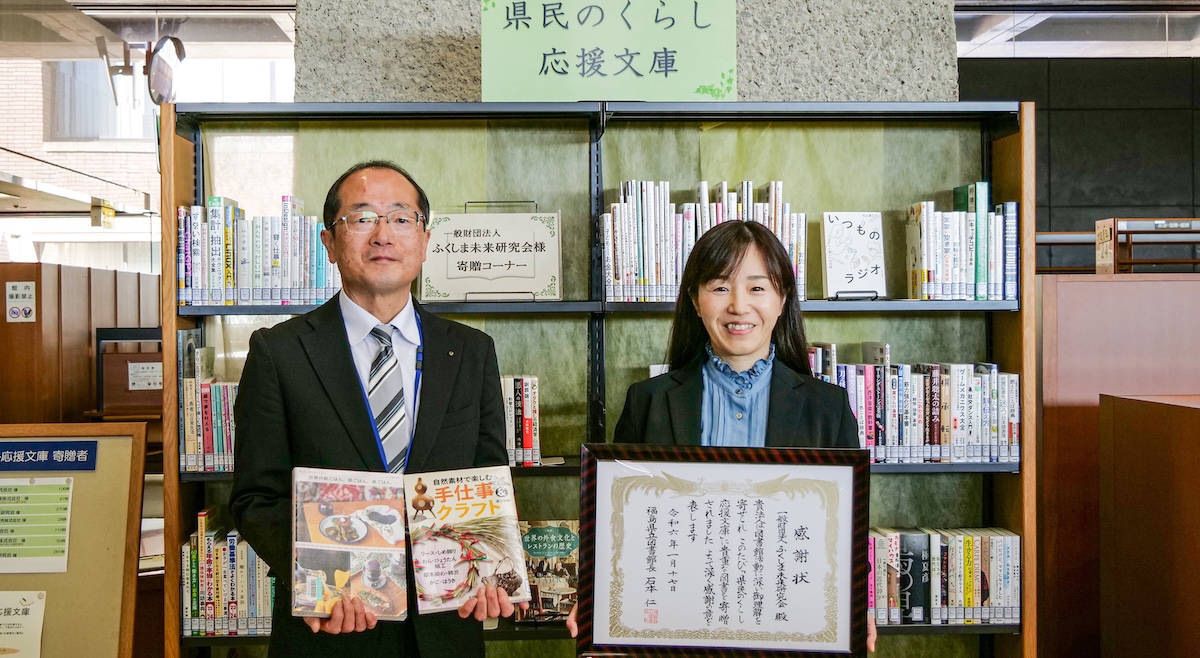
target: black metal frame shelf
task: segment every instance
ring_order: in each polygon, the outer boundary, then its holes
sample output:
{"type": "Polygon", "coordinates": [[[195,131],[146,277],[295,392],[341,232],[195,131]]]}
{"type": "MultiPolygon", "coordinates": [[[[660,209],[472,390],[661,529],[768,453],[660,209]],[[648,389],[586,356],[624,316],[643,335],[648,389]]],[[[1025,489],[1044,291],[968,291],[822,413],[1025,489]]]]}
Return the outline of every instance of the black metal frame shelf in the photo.
{"type": "MultiPolygon", "coordinates": [[[[918,474],[941,473],[1019,473],[1019,464],[1015,462],[1002,463],[874,463],[870,465],[871,474],[918,474]]],[[[512,475],[517,478],[536,477],[578,476],[580,467],[578,457],[567,457],[565,463],[560,465],[522,466],[512,467],[512,475]]],[[[180,482],[199,482],[228,481],[233,479],[233,471],[222,472],[180,472],[180,482]]]]}
{"type": "MultiPolygon", "coordinates": [[[[431,312],[438,314],[588,314],[600,312],[602,306],[600,302],[584,301],[529,301],[527,302],[437,302],[423,303],[422,307],[431,312]]],[[[178,315],[182,317],[200,317],[220,315],[300,315],[314,310],[317,305],[228,305],[224,306],[178,306],[178,315]]]]}
{"type": "Polygon", "coordinates": [[[909,474],[942,473],[1020,473],[1020,464],[1016,462],[990,463],[941,463],[923,462],[921,463],[872,463],[870,469],[872,474],[909,474]]]}
{"type": "Polygon", "coordinates": [[[181,636],[181,647],[186,648],[199,648],[234,647],[252,645],[267,645],[271,639],[269,635],[239,635],[235,636],[181,636]]]}
{"type": "MultiPolygon", "coordinates": [[[[882,636],[909,635],[996,635],[1021,633],[1021,624],[955,624],[947,625],[915,624],[911,625],[889,625],[877,626],[878,634],[882,636]]],[[[564,625],[548,623],[536,624],[519,624],[509,621],[502,621],[499,628],[483,632],[486,641],[549,640],[572,640],[564,625]]],[[[181,646],[185,648],[220,647],[231,647],[268,644],[270,639],[269,635],[241,636],[189,636],[181,638],[181,646]]]]}
{"type": "MultiPolygon", "coordinates": [[[[847,312],[870,313],[887,313],[970,312],[1019,311],[1019,301],[914,300],[898,299],[896,300],[857,300],[849,301],[809,300],[800,302],[802,311],[806,313],[830,313],[847,312]]],[[[675,308],[675,302],[603,302],[604,313],[672,313],[675,308]]]]}
{"type": "Polygon", "coordinates": [[[232,481],[234,475],[232,471],[222,471],[218,472],[180,472],[179,477],[180,482],[205,482],[232,481]]]}
{"type": "Polygon", "coordinates": [[[937,625],[925,624],[911,624],[909,625],[885,625],[877,626],[878,634],[882,636],[889,635],[982,635],[1021,634],[1021,624],[941,624],[937,625]]]}

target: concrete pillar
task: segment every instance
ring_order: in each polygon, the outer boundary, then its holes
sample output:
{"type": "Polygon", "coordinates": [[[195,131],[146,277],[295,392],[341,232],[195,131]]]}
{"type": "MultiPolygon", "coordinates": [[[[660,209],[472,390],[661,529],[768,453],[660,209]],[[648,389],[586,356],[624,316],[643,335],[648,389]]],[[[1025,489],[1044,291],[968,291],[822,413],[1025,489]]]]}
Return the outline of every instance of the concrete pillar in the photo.
{"type": "MultiPolygon", "coordinates": [[[[953,101],[959,98],[952,0],[738,0],[738,95],[740,101],[953,101]]],[[[297,0],[296,101],[481,101],[480,54],[480,0],[297,0]]]]}

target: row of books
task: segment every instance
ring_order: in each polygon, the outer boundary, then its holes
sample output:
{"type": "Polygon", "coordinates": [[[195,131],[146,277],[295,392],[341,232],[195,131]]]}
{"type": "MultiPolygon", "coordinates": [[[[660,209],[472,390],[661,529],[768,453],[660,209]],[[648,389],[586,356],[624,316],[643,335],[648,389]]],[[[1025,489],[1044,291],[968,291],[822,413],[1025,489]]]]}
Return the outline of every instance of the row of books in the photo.
{"type": "Polygon", "coordinates": [[[508,376],[501,376],[501,388],[505,403],[506,425],[506,446],[510,466],[539,466],[542,462],[540,439],[540,421],[538,377],[530,375],[508,376]]]}
{"type": "Polygon", "coordinates": [[[328,263],[327,252],[319,237],[323,225],[319,217],[303,215],[303,201],[291,196],[282,196],[282,215],[246,217],[236,201],[227,197],[210,196],[206,206],[177,207],[177,301],[179,305],[304,305],[321,303],[333,296],[340,287],[340,277],[336,264],[328,263]]]}
{"type": "Polygon", "coordinates": [[[233,470],[234,420],[233,411],[238,389],[237,382],[217,382],[214,376],[215,347],[203,345],[202,329],[196,328],[177,331],[177,348],[178,396],[180,403],[178,435],[179,468],[181,472],[227,472],[233,470]]]}
{"type": "Polygon", "coordinates": [[[274,577],[269,575],[267,565],[235,530],[225,531],[215,520],[214,510],[206,509],[197,514],[197,529],[181,547],[182,573],[181,584],[182,636],[233,636],[270,634],[274,595],[274,577]]]}
{"type": "MultiPolygon", "coordinates": [[[[678,205],[671,202],[670,181],[648,181],[633,180],[620,182],[618,201],[601,218],[604,246],[605,301],[673,302],[678,295],[680,279],[689,254],[697,239],[714,226],[725,221],[754,221],[769,227],[789,253],[797,279],[804,282],[806,219],[804,214],[791,211],[790,203],[783,201],[783,181],[771,181],[762,188],[756,201],[753,181],[744,181],[733,191],[725,180],[716,187],[716,202],[711,200],[707,180],[699,183],[696,201],[678,205]]],[[[799,291],[802,299],[804,291],[800,284],[799,291]]]]}
{"type": "Polygon", "coordinates": [[[872,568],[867,584],[868,609],[878,625],[932,624],[939,625],[1018,624],[1021,619],[1021,536],[1000,528],[916,529],[871,528],[868,538],[868,560],[872,568]]]}
{"type": "Polygon", "coordinates": [[[906,244],[909,280],[908,293],[911,299],[939,300],[1017,301],[1018,266],[1018,204],[1014,202],[999,203],[990,211],[988,201],[989,186],[986,181],[954,188],[954,210],[936,211],[934,201],[917,202],[908,209],[906,223],[906,244]]]}
{"type": "Polygon", "coordinates": [[[1020,375],[1001,372],[995,363],[938,363],[892,364],[888,344],[864,343],[864,364],[838,364],[835,344],[814,342],[810,350],[810,362],[817,377],[845,388],[858,424],[860,446],[871,451],[874,463],[966,462],[971,463],[1007,463],[1020,461],[1020,375]]]}

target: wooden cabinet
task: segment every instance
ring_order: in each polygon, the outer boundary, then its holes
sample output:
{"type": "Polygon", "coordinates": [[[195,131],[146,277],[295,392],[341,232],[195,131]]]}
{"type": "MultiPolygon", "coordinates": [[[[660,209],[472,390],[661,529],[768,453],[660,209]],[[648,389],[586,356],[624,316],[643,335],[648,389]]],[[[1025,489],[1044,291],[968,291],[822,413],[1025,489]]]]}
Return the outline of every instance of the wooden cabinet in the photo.
{"type": "MultiPolygon", "coordinates": [[[[599,217],[621,179],[669,179],[676,190],[694,189],[697,180],[784,180],[794,208],[809,216],[808,291],[819,290],[820,244],[816,220],[823,210],[883,210],[891,290],[903,291],[903,214],[910,203],[931,198],[949,210],[951,188],[971,181],[990,180],[995,200],[1020,202],[1020,296],[1017,302],[883,300],[878,302],[803,302],[810,339],[841,343],[882,340],[893,344],[893,361],[989,361],[1022,376],[1022,403],[1027,419],[1035,406],[1037,382],[1033,282],[1034,164],[1033,104],[932,103],[928,104],[622,103],[468,104],[412,103],[164,106],[162,112],[163,236],[176,236],[175,209],[213,193],[238,199],[249,214],[272,214],[281,194],[297,194],[315,209],[332,181],[353,162],[383,157],[396,159],[420,181],[439,210],[473,201],[533,199],[562,213],[563,302],[426,304],[486,331],[495,339],[502,372],[537,374],[541,380],[543,455],[577,455],[582,442],[608,440],[628,384],[646,377],[645,365],[663,361],[671,305],[605,302],[601,267],[603,243],[599,217]],[[752,137],[771,148],[748,150],[752,137]]],[[[1020,633],[984,637],[987,628],[901,628],[941,638],[886,638],[898,652],[1035,656],[1037,632],[1036,501],[1038,442],[1033,422],[1025,422],[1021,464],[881,465],[873,481],[872,524],[880,525],[1002,526],[1023,536],[1023,623],[1020,633]]],[[[175,381],[174,331],[201,323],[221,334],[227,379],[236,379],[250,327],[275,322],[306,307],[177,307],[174,253],[164,249],[162,301],[166,381],[175,381]]],[[[517,484],[523,514],[531,518],[573,518],[578,510],[577,478],[532,477],[517,484]]],[[[203,478],[166,474],[167,546],[179,546],[191,530],[203,478]]],[[[169,584],[166,592],[167,656],[179,656],[179,588],[169,584]]],[[[507,654],[575,655],[569,642],[506,646],[507,654]]],[[[164,388],[164,428],[177,426],[176,388],[164,388]]],[[[167,583],[178,581],[179,551],[167,550],[167,583]]],[[[177,463],[178,443],[166,438],[165,464],[177,463]]]]}
{"type": "Polygon", "coordinates": [[[1112,658],[1127,656],[1179,656],[1192,654],[1200,640],[1200,629],[1194,621],[1200,617],[1200,597],[1195,596],[1196,583],[1200,580],[1200,563],[1195,556],[1200,520],[1200,483],[1195,476],[1200,467],[1200,440],[1195,429],[1200,426],[1200,395],[1176,396],[1099,396],[1100,590],[1101,657],[1112,658]]]}
{"type": "Polygon", "coordinates": [[[1039,643],[1040,656],[1092,656],[1100,654],[1100,460],[1098,414],[1101,395],[1164,395],[1200,393],[1200,274],[1117,274],[1113,275],[1044,275],[1038,277],[1041,394],[1040,399],[1041,481],[1047,484],[1037,491],[1040,521],[1039,605],[1044,633],[1039,643]]]}
{"type": "Polygon", "coordinates": [[[158,275],[36,263],[0,263],[0,282],[33,282],[36,296],[36,321],[28,323],[0,321],[0,360],[12,382],[0,397],[0,423],[85,422],[84,412],[95,409],[95,329],[114,327],[158,327],[161,320],[158,300],[160,280],[158,275]]]}

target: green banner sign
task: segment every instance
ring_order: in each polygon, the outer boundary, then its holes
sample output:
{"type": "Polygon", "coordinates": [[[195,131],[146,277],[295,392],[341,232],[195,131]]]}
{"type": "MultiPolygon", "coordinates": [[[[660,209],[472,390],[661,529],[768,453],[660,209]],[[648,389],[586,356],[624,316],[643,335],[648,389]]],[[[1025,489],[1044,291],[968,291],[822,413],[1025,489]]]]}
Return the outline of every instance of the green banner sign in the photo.
{"type": "Polygon", "coordinates": [[[526,553],[531,557],[540,558],[566,557],[579,547],[579,536],[568,528],[558,527],[532,527],[522,536],[522,542],[526,553]]]}
{"type": "Polygon", "coordinates": [[[736,100],[736,3],[731,0],[579,0],[564,2],[539,2],[482,0],[482,95],[484,101],[544,101],[623,100],[667,101],[736,100]]]}

